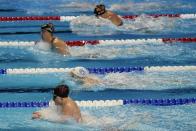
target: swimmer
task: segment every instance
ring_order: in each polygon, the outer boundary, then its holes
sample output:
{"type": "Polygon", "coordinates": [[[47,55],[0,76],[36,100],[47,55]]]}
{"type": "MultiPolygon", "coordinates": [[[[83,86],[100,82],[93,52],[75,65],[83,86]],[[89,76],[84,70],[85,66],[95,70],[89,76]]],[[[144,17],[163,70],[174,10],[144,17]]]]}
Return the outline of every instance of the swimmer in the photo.
{"type": "MultiPolygon", "coordinates": [[[[48,44],[44,46],[48,46],[51,49],[56,49],[58,53],[65,55],[69,55],[70,54],[69,51],[67,44],[62,40],[61,40],[58,38],[54,36],[53,37],[54,29],[54,25],[51,23],[47,23],[49,24],[45,24],[41,26],[41,32],[42,42],[39,42],[41,43],[48,44]]],[[[39,44],[40,43],[38,42],[35,44],[39,44]]]]}
{"type": "MultiPolygon", "coordinates": [[[[74,102],[69,96],[68,98],[69,92],[69,87],[66,85],[61,85],[57,86],[54,90],[53,95],[53,100],[55,104],[56,105],[62,107],[62,114],[65,119],[68,118],[72,118],[76,120],[78,122],[82,122],[82,119],[80,110],[76,103],[77,102],[74,102]]],[[[43,117],[41,112],[37,111],[38,112],[34,112],[32,116],[32,119],[42,119],[42,117],[43,117]]]]}
{"type": "Polygon", "coordinates": [[[121,18],[116,14],[111,11],[105,9],[105,5],[101,4],[100,5],[96,5],[95,10],[94,8],[94,13],[97,18],[101,17],[102,18],[110,20],[114,25],[118,26],[122,26],[123,24],[123,22],[121,18]]]}
{"type": "Polygon", "coordinates": [[[82,67],[78,67],[71,69],[70,73],[71,77],[82,83],[85,87],[88,87],[101,83],[101,80],[97,77],[89,75],[89,72],[86,68],[82,67]]]}

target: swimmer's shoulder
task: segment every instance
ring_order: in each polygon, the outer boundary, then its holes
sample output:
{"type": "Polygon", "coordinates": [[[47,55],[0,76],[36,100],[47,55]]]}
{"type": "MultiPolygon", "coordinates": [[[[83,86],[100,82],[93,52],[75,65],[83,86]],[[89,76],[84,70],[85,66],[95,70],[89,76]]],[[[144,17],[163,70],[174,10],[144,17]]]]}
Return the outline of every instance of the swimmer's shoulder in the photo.
{"type": "Polygon", "coordinates": [[[57,37],[54,37],[52,41],[52,43],[56,46],[67,46],[66,42],[65,42],[57,37]]]}
{"type": "Polygon", "coordinates": [[[58,37],[53,37],[51,43],[55,44],[56,43],[59,41],[58,37]]]}

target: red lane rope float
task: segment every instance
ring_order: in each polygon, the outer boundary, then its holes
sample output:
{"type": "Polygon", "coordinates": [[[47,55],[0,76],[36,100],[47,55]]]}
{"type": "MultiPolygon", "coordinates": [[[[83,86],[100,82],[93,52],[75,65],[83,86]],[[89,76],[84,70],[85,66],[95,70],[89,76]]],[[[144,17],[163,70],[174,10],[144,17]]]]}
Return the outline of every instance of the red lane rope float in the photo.
{"type": "Polygon", "coordinates": [[[36,20],[60,20],[60,16],[24,16],[20,17],[16,16],[18,17],[0,17],[0,21],[21,21],[36,20]]]}
{"type": "Polygon", "coordinates": [[[132,39],[128,40],[130,39],[126,40],[95,40],[89,41],[91,40],[87,41],[65,41],[68,46],[83,46],[88,44],[91,45],[103,44],[107,44],[110,43],[108,44],[122,43],[126,43],[130,42],[131,43],[146,42],[153,42],[157,43],[155,42],[160,43],[160,42],[167,43],[172,43],[176,42],[189,43],[196,42],[196,38],[164,38],[160,39],[136,39],[130,40],[132,39]]]}
{"type": "MultiPolygon", "coordinates": [[[[19,16],[16,16],[12,17],[0,17],[0,21],[22,21],[37,20],[41,21],[42,20],[52,20],[65,21],[69,21],[73,19],[79,17],[77,16],[21,16],[23,17],[19,16]]],[[[196,14],[150,14],[146,16],[150,16],[154,18],[162,17],[177,18],[188,19],[192,18],[196,18],[196,14]]],[[[127,19],[134,19],[140,16],[141,15],[131,15],[129,16],[122,16],[122,18],[127,19]]]]}
{"type": "Polygon", "coordinates": [[[91,41],[66,41],[66,44],[69,46],[83,46],[87,44],[94,45],[100,44],[99,40],[93,40],[91,41]]]}
{"type": "MultiPolygon", "coordinates": [[[[146,16],[150,16],[154,18],[163,17],[176,18],[180,18],[180,14],[151,14],[146,16]]],[[[141,15],[132,15],[130,16],[122,16],[122,18],[127,19],[134,19],[140,16],[141,15]]]]}
{"type": "Polygon", "coordinates": [[[179,42],[185,43],[196,42],[196,38],[162,38],[162,40],[164,43],[168,43],[179,42]]]}
{"type": "MultiPolygon", "coordinates": [[[[191,43],[195,42],[196,44],[196,38],[161,38],[157,39],[129,39],[113,40],[86,40],[88,41],[83,40],[79,41],[65,41],[65,43],[69,46],[77,46],[94,45],[99,45],[97,44],[104,45],[110,45],[127,44],[134,44],[151,43],[159,44],[166,43],[173,43],[177,42],[186,43],[191,43]]],[[[21,47],[33,46],[37,43],[34,41],[0,41],[0,47],[3,46],[9,47],[12,46],[19,46],[21,47]]]]}

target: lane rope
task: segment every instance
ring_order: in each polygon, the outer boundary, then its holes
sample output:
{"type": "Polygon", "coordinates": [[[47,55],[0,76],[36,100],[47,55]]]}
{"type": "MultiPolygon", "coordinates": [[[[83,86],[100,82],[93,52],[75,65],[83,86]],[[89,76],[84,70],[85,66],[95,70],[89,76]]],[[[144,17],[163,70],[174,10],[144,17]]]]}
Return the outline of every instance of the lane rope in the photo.
{"type": "MultiPolygon", "coordinates": [[[[196,98],[173,98],[171,99],[129,99],[121,100],[123,99],[117,100],[96,100],[90,101],[92,100],[82,101],[76,101],[77,105],[81,107],[109,107],[114,106],[131,105],[142,105],[159,106],[169,106],[180,105],[191,104],[195,104],[196,102],[196,98]]],[[[49,107],[49,103],[48,101],[44,102],[35,102],[31,101],[33,102],[0,102],[0,108],[34,108],[38,107],[41,108],[45,107],[49,107]]]]}
{"type": "MultiPolygon", "coordinates": [[[[77,46],[94,45],[111,45],[128,44],[135,44],[152,43],[156,44],[167,43],[174,43],[178,42],[183,43],[194,43],[196,42],[196,38],[162,38],[158,39],[129,39],[111,40],[90,40],[84,41],[86,40],[74,41],[65,41],[65,43],[69,46],[77,46]]],[[[33,46],[37,43],[34,41],[0,41],[0,47],[26,47],[33,46]]]]}
{"type": "MultiPolygon", "coordinates": [[[[136,71],[141,72],[143,71],[148,72],[162,71],[166,72],[179,71],[196,71],[196,66],[147,66],[145,67],[117,67],[99,68],[87,68],[89,72],[89,73],[94,74],[99,74],[116,73],[127,73],[136,71]]],[[[71,69],[74,69],[72,68],[20,68],[18,69],[0,69],[0,75],[11,75],[15,74],[16,75],[23,74],[27,74],[31,75],[36,74],[40,74],[57,73],[65,73],[70,72],[71,69]]]]}
{"type": "MultiPolygon", "coordinates": [[[[17,16],[11,17],[5,16],[1,16],[0,19],[0,21],[7,21],[5,22],[12,21],[43,21],[48,20],[53,21],[51,20],[58,21],[70,21],[74,19],[80,17],[78,16],[17,16]]],[[[164,17],[173,18],[190,19],[194,19],[196,18],[196,14],[151,14],[147,15],[147,16],[155,18],[164,17]]],[[[128,16],[122,16],[122,18],[127,19],[134,19],[140,16],[141,15],[130,15],[128,16]]]]}

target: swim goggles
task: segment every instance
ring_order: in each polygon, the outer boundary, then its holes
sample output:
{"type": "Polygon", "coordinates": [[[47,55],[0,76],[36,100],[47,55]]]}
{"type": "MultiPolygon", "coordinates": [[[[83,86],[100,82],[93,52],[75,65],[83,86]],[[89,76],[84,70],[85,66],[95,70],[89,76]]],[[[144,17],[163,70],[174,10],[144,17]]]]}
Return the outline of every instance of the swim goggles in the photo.
{"type": "Polygon", "coordinates": [[[45,24],[41,26],[41,30],[45,30],[51,33],[55,32],[54,31],[54,25],[51,23],[47,23],[49,24],[45,24]]]}
{"type": "Polygon", "coordinates": [[[106,12],[105,5],[101,4],[99,5],[97,5],[94,10],[94,13],[96,17],[97,17],[104,14],[106,12]]]}

